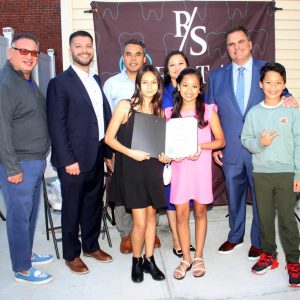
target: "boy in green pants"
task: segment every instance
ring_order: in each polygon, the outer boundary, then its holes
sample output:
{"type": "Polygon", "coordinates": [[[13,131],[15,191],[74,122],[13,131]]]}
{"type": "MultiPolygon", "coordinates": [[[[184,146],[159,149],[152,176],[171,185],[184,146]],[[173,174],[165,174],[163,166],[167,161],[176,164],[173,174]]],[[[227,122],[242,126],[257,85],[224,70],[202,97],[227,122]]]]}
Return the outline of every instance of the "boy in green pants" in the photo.
{"type": "Polygon", "coordinates": [[[277,209],[279,233],[286,259],[286,266],[289,276],[289,287],[300,287],[299,240],[299,232],[294,214],[296,196],[295,192],[300,192],[300,112],[298,108],[285,107],[281,105],[281,95],[285,87],[286,79],[286,70],[280,63],[269,62],[261,70],[260,86],[263,90],[265,95],[264,101],[252,108],[246,118],[241,139],[244,146],[252,153],[253,175],[254,180],[261,233],[261,245],[263,252],[259,259],[252,268],[252,272],[256,274],[264,274],[270,269],[274,269],[278,267],[275,236],[275,217],[277,209]]]}

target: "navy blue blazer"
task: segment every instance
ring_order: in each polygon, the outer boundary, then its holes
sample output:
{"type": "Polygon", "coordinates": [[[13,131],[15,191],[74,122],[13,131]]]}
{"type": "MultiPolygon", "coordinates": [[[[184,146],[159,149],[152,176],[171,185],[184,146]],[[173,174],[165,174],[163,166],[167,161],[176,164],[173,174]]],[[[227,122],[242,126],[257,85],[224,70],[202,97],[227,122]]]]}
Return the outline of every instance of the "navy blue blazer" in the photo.
{"type": "MultiPolygon", "coordinates": [[[[247,112],[254,106],[264,99],[264,94],[259,85],[261,67],[265,65],[266,61],[258,60],[253,59],[252,76],[252,81],[248,103],[244,114],[243,116],[240,110],[234,92],[232,70],[232,62],[223,67],[217,69],[210,73],[208,89],[208,103],[215,103],[218,107],[218,112],[220,119],[222,128],[224,132],[226,143],[226,147],[222,150],[223,156],[222,161],[229,164],[236,164],[240,156],[241,151],[245,149],[241,143],[240,137],[247,112]]],[[[251,156],[249,152],[249,158],[251,161],[251,156]]]]}
{"type": "MultiPolygon", "coordinates": [[[[54,167],[59,168],[78,162],[81,171],[86,172],[91,170],[95,163],[99,146],[99,134],[97,118],[90,98],[82,82],[71,66],[68,69],[51,80],[48,85],[46,102],[47,106],[47,113],[48,127],[52,144],[51,161],[54,167]]],[[[102,93],[103,101],[103,111],[105,131],[111,118],[111,112],[109,104],[102,89],[100,79],[96,74],[94,77],[98,83],[102,93]]],[[[104,155],[107,159],[112,157],[112,153],[106,144],[104,150],[104,155]]]]}

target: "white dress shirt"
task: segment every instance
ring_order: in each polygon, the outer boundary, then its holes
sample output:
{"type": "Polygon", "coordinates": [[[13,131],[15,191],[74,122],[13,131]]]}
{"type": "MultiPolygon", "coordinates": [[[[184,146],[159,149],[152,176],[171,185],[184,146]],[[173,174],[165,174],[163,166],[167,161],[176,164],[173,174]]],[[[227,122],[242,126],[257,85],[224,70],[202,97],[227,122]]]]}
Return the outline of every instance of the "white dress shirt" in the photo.
{"type": "Polygon", "coordinates": [[[101,90],[95,78],[94,77],[96,74],[92,68],[89,68],[89,73],[87,73],[82,70],[73,64],[72,67],[82,82],[89,96],[92,103],[97,120],[99,133],[99,141],[103,139],[104,137],[104,126],[103,105],[103,99],[102,95],[101,90]]]}

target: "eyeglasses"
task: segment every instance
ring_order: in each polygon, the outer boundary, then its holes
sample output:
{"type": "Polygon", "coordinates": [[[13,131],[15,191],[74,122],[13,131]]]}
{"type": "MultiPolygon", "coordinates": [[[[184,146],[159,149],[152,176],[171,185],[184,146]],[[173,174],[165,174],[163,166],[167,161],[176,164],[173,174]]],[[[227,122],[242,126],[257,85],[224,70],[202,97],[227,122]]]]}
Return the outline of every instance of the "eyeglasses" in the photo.
{"type": "Polygon", "coordinates": [[[18,50],[21,55],[25,56],[29,54],[30,53],[32,57],[38,57],[40,53],[40,51],[32,50],[24,49],[20,48],[12,47],[12,49],[17,50],[18,50]]]}

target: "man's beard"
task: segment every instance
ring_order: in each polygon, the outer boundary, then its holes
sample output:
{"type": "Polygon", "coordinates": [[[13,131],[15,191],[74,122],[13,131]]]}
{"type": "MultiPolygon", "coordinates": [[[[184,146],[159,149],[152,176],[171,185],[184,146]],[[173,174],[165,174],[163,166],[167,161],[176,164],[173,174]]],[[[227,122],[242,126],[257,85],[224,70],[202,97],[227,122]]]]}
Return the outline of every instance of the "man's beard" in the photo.
{"type": "Polygon", "coordinates": [[[87,61],[83,61],[78,57],[72,54],[72,57],[73,61],[82,66],[88,66],[90,65],[92,61],[94,56],[93,56],[87,61]]]}

